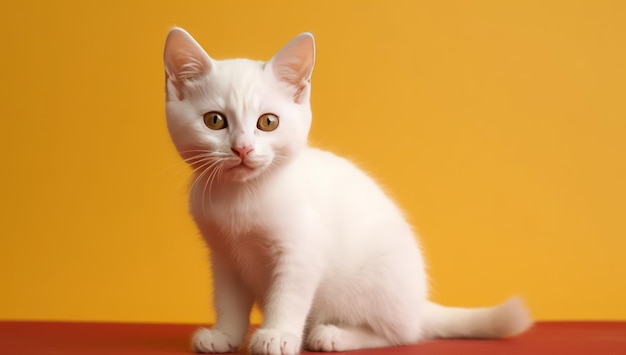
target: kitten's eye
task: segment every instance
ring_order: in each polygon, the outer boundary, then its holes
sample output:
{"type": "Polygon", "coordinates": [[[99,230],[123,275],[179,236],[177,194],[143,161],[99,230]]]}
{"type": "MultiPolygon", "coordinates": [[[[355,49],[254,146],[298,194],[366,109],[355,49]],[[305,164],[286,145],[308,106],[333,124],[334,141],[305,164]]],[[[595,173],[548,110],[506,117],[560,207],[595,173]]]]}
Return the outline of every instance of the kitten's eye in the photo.
{"type": "Polygon", "coordinates": [[[278,127],[279,121],[278,117],[276,115],[267,113],[269,114],[264,114],[259,117],[257,124],[257,128],[261,130],[269,132],[274,130],[278,127]]]}
{"type": "Polygon", "coordinates": [[[228,125],[227,124],[226,117],[222,114],[218,112],[212,111],[213,112],[206,113],[204,116],[204,122],[207,127],[214,130],[219,130],[227,127],[228,125]]]}

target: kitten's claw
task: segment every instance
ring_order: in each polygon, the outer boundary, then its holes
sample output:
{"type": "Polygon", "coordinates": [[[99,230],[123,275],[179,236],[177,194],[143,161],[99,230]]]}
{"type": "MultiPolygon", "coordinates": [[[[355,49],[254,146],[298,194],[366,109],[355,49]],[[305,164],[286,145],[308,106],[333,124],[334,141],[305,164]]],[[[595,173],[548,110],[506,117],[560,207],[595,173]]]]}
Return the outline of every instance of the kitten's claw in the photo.
{"type": "Polygon", "coordinates": [[[233,346],[230,337],[226,334],[216,330],[211,330],[204,328],[199,328],[194,334],[192,340],[192,348],[194,352],[201,353],[230,353],[238,351],[238,346],[233,346]]]}
{"type": "Polygon", "coordinates": [[[295,355],[300,353],[300,338],[294,334],[278,331],[280,330],[268,329],[259,329],[252,337],[250,341],[250,351],[252,355],[295,355]]]}

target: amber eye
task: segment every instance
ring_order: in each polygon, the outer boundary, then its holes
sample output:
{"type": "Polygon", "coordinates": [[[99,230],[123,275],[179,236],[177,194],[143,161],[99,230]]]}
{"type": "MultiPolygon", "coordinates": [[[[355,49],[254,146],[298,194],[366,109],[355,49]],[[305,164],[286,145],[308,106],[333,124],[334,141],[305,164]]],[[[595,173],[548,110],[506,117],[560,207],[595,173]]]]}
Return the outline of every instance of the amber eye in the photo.
{"type": "Polygon", "coordinates": [[[214,130],[219,130],[227,127],[228,125],[227,124],[226,117],[222,114],[218,112],[212,111],[213,112],[209,112],[204,115],[204,122],[207,127],[214,130]]]}
{"type": "Polygon", "coordinates": [[[267,132],[275,130],[278,127],[279,121],[278,117],[276,115],[267,113],[269,114],[264,114],[259,117],[257,124],[257,128],[263,131],[267,131],[267,132]]]}

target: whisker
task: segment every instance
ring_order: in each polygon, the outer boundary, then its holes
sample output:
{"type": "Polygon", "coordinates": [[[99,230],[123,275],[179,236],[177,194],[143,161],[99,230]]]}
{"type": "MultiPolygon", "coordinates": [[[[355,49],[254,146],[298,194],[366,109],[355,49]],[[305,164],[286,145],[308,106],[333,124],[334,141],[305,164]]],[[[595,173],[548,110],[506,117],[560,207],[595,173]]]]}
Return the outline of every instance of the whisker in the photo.
{"type": "Polygon", "coordinates": [[[207,155],[196,155],[198,156],[189,157],[182,160],[182,162],[189,164],[191,164],[199,160],[201,160],[207,158],[212,158],[211,156],[207,155]]]}
{"type": "MultiPolygon", "coordinates": [[[[212,169],[208,176],[207,176],[201,196],[202,200],[202,206],[203,216],[207,217],[206,208],[206,200],[207,196],[206,195],[207,185],[208,185],[212,175],[214,174],[215,169],[212,169]]],[[[209,207],[212,208],[211,196],[209,194],[209,207]]]]}
{"type": "Polygon", "coordinates": [[[188,164],[183,161],[179,160],[174,163],[162,169],[158,172],[156,172],[154,177],[157,181],[162,179],[166,181],[172,179],[176,176],[180,174],[187,169],[188,164]]]}
{"type": "MultiPolygon", "coordinates": [[[[182,159],[169,169],[175,169],[173,173],[170,173],[168,179],[170,179],[178,175],[183,171],[186,171],[186,169],[179,169],[182,164],[189,165],[193,166],[192,175],[208,165],[206,163],[218,158],[218,159],[224,156],[228,156],[229,154],[220,152],[212,151],[208,151],[204,149],[193,149],[191,150],[186,150],[180,151],[181,154],[188,153],[197,153],[193,155],[182,159]]],[[[180,190],[183,184],[188,181],[188,179],[184,179],[176,185],[176,190],[180,190]]]]}
{"type": "MultiPolygon", "coordinates": [[[[192,170],[192,176],[196,174],[199,170],[203,169],[210,165],[212,161],[211,159],[205,158],[207,159],[200,160],[197,162],[201,164],[201,165],[192,170]]],[[[192,185],[190,190],[193,189],[193,185],[192,185]]],[[[179,188],[182,183],[180,183],[178,187],[179,188]]]]}
{"type": "MultiPolygon", "coordinates": [[[[205,161],[213,159],[216,157],[221,157],[228,154],[225,153],[213,152],[197,149],[199,150],[189,150],[181,151],[181,153],[187,153],[194,152],[199,153],[192,156],[178,160],[174,163],[162,169],[159,172],[155,173],[155,180],[162,181],[179,180],[178,176],[184,172],[188,174],[188,170],[187,166],[198,164],[198,163],[203,164],[205,161]]],[[[185,181],[189,181],[186,178],[176,184],[175,190],[180,190],[185,181]]],[[[196,173],[197,168],[192,171],[192,173],[196,173]]]]}
{"type": "Polygon", "coordinates": [[[199,169],[203,169],[201,173],[197,175],[190,189],[190,191],[194,192],[196,187],[198,183],[198,182],[202,180],[203,176],[209,172],[216,162],[214,161],[209,161],[199,168],[199,169]]]}
{"type": "Polygon", "coordinates": [[[212,210],[212,193],[211,195],[212,187],[212,182],[215,174],[218,167],[215,167],[210,173],[207,177],[204,187],[202,195],[203,213],[206,217],[206,210],[205,205],[207,197],[207,186],[209,192],[208,196],[209,202],[209,206],[212,210]]]}
{"type": "MultiPolygon", "coordinates": [[[[212,177],[215,173],[216,170],[225,159],[217,159],[219,160],[212,161],[209,165],[200,175],[196,181],[197,181],[208,172],[210,173],[206,177],[206,182],[205,182],[201,197],[202,199],[202,204],[203,214],[206,215],[206,197],[207,187],[212,179],[212,177]]],[[[209,188],[209,197],[210,207],[212,207],[212,202],[210,194],[211,192],[209,188]]]]}
{"type": "Polygon", "coordinates": [[[278,153],[275,153],[271,163],[264,167],[262,172],[260,173],[260,177],[263,178],[268,177],[266,176],[271,175],[273,168],[277,167],[288,161],[290,157],[286,155],[278,153]]]}
{"type": "Polygon", "coordinates": [[[228,153],[217,151],[197,150],[185,150],[179,152],[180,154],[189,153],[198,153],[200,154],[196,154],[186,159],[193,159],[194,157],[201,156],[221,157],[225,157],[231,155],[228,153]]]}
{"type": "Polygon", "coordinates": [[[195,152],[212,153],[216,153],[225,154],[218,151],[213,151],[205,149],[189,149],[185,150],[182,150],[178,152],[181,153],[190,153],[195,152]]]}
{"type": "MultiPolygon", "coordinates": [[[[215,168],[214,173],[211,177],[210,185],[209,186],[209,190],[212,191],[213,189],[213,185],[217,178],[217,183],[221,185],[221,179],[222,173],[224,170],[224,166],[225,165],[221,164],[215,168]]],[[[222,162],[227,160],[228,159],[223,159],[222,162]]],[[[211,202],[211,198],[209,201],[211,202]]]]}

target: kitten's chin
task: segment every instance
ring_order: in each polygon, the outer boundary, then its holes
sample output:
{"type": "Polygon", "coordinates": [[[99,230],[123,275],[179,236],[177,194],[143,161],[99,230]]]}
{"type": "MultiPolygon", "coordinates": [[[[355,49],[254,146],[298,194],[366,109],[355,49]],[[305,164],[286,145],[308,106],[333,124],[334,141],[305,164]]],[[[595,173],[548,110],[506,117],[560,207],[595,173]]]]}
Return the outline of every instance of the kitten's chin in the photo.
{"type": "Polygon", "coordinates": [[[265,165],[257,166],[251,166],[241,163],[231,167],[224,170],[222,178],[227,179],[233,182],[238,183],[246,183],[254,180],[258,178],[265,171],[266,167],[265,165]]]}

